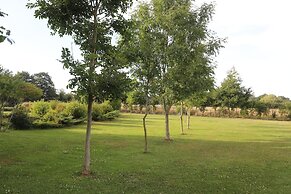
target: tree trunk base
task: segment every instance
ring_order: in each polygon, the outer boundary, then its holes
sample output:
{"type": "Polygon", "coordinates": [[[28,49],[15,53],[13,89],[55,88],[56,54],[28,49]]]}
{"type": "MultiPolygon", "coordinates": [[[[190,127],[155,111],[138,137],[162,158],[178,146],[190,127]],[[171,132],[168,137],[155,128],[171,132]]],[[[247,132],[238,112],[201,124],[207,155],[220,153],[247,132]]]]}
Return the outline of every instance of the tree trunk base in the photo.
{"type": "Polygon", "coordinates": [[[173,140],[173,139],[165,137],[164,140],[168,142],[174,141],[173,140]]]}
{"type": "Polygon", "coordinates": [[[83,170],[82,172],[82,176],[89,176],[90,175],[90,171],[86,170],[83,170]]]}
{"type": "Polygon", "coordinates": [[[187,133],[183,132],[182,131],[181,135],[187,135],[187,133]]]}

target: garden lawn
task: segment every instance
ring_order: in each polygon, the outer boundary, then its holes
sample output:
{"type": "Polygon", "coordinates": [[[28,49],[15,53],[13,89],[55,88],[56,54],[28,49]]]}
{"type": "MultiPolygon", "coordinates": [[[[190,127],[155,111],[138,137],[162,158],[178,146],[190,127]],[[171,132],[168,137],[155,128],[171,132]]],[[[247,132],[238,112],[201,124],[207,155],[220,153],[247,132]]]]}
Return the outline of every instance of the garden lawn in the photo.
{"type": "Polygon", "coordinates": [[[85,125],[71,127],[63,129],[12,131],[0,133],[0,193],[55,193],[168,193],[291,193],[291,122],[212,118],[192,117],[190,130],[185,130],[187,135],[180,135],[179,122],[178,116],[170,116],[171,136],[174,140],[170,142],[164,141],[164,121],[161,115],[148,115],[149,154],[143,154],[143,138],[142,115],[130,114],[122,114],[120,118],[113,121],[93,123],[91,145],[91,168],[93,172],[91,176],[87,177],[79,176],[82,168],[85,134],[85,125]]]}

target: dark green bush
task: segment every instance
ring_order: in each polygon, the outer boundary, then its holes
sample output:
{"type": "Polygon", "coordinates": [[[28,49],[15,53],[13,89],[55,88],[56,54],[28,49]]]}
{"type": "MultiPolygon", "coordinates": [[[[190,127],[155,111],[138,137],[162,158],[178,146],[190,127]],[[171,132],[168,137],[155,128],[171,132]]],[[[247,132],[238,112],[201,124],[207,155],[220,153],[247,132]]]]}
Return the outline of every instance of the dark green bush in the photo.
{"type": "Polygon", "coordinates": [[[15,109],[14,110],[11,116],[11,120],[10,121],[13,128],[18,129],[28,129],[32,127],[32,121],[28,114],[27,110],[21,106],[15,109]]]}

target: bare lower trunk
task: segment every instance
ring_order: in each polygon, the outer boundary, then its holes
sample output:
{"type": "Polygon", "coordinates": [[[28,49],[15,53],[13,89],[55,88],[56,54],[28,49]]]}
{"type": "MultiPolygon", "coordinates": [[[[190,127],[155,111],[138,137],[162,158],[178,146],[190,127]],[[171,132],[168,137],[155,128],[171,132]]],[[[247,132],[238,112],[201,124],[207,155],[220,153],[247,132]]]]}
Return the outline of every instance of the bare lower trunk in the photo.
{"type": "Polygon", "coordinates": [[[87,117],[88,115],[87,122],[86,138],[85,141],[85,149],[84,162],[82,174],[85,175],[89,175],[90,173],[90,142],[91,134],[92,116],[92,109],[93,99],[91,95],[89,95],[88,100],[88,110],[87,117]]]}
{"type": "Polygon", "coordinates": [[[165,130],[166,134],[165,135],[165,140],[169,141],[170,140],[171,140],[170,136],[169,121],[169,114],[170,106],[167,106],[166,100],[164,98],[163,101],[163,105],[165,117],[165,130]]]}
{"type": "Polygon", "coordinates": [[[181,102],[181,106],[180,115],[180,124],[181,130],[181,134],[184,134],[183,119],[183,102],[181,102]]]}
{"type": "Polygon", "coordinates": [[[146,122],[146,118],[148,114],[147,111],[146,112],[143,118],[143,122],[144,134],[145,145],[144,146],[144,153],[147,153],[148,152],[148,148],[147,133],[146,122]]]}
{"type": "Polygon", "coordinates": [[[169,114],[167,111],[165,114],[165,127],[166,133],[165,140],[171,140],[170,136],[169,123],[169,114]]]}
{"type": "Polygon", "coordinates": [[[189,108],[187,112],[187,129],[190,129],[190,120],[191,114],[190,116],[191,112],[191,108],[189,108]]]}

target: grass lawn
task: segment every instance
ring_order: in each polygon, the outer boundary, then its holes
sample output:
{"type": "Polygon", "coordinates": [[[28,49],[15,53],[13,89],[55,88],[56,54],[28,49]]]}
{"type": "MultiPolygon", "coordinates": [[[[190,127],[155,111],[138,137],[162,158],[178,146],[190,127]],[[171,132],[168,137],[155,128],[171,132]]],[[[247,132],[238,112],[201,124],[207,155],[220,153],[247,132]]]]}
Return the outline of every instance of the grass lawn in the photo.
{"type": "Polygon", "coordinates": [[[102,122],[94,123],[91,142],[91,166],[93,173],[89,178],[80,176],[83,159],[83,151],[85,135],[85,125],[61,129],[44,130],[12,131],[0,133],[0,193],[61,193],[199,193],[291,193],[291,122],[211,118],[196,117],[191,120],[191,129],[186,131],[187,135],[180,135],[178,116],[170,116],[171,137],[175,140],[171,142],[164,141],[164,121],[161,115],[149,115],[148,119],[149,129],[149,154],[143,154],[143,133],[141,115],[122,114],[120,118],[110,122],[102,122]]]}

